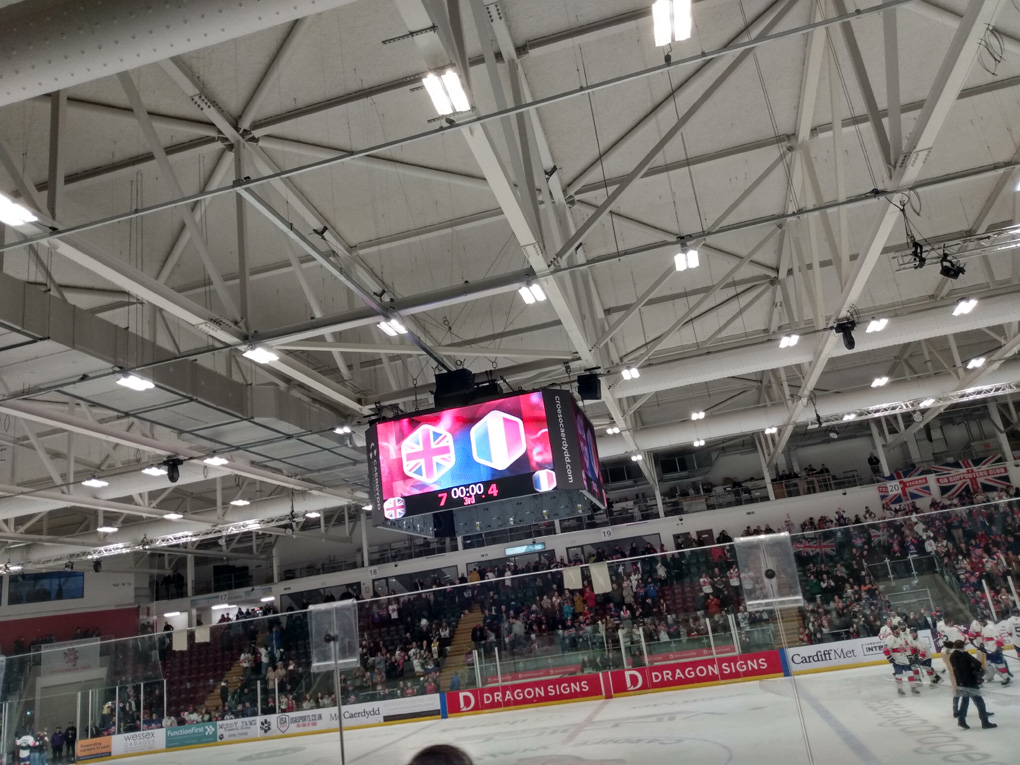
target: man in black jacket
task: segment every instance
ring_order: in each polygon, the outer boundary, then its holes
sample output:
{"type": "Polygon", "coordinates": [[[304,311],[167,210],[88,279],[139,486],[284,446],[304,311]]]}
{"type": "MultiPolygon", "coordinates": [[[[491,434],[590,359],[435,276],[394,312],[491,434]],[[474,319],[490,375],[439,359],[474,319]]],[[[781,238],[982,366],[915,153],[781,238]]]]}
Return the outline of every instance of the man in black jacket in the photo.
{"type": "Polygon", "coordinates": [[[989,714],[986,709],[985,704],[980,692],[980,685],[984,676],[984,670],[980,662],[964,649],[964,641],[956,641],[950,659],[960,699],[958,722],[959,727],[969,729],[965,719],[970,700],[973,699],[984,729],[996,728],[997,725],[989,721],[989,714]]]}

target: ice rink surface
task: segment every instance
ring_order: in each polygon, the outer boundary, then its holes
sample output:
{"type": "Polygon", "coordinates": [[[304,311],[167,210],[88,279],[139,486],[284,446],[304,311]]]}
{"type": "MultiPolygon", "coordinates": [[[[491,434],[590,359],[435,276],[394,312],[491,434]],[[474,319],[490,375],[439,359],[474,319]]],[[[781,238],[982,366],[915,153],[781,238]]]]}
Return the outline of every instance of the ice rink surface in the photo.
{"type": "MultiPolygon", "coordinates": [[[[984,696],[999,728],[983,731],[973,707],[967,718],[972,730],[959,729],[951,713],[951,687],[924,685],[920,695],[899,696],[885,666],[799,676],[796,684],[811,752],[809,760],[792,680],[785,678],[471,716],[350,731],[345,736],[346,762],[367,765],[404,765],[419,748],[438,743],[456,744],[468,752],[476,763],[505,763],[509,765],[653,765],[749,763],[821,763],[831,765],[866,763],[1020,763],[1020,687],[985,686],[984,696]]],[[[132,757],[140,765],[224,765],[228,763],[257,763],[261,765],[340,765],[338,735],[331,733],[132,757]]]]}

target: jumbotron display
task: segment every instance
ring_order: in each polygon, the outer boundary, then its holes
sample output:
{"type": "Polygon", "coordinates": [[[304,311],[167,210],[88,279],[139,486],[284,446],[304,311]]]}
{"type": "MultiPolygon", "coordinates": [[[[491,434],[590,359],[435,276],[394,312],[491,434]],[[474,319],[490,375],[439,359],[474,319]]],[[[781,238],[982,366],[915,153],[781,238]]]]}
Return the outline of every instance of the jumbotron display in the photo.
{"type": "Polygon", "coordinates": [[[605,501],[594,430],[568,391],[546,390],[520,394],[462,407],[416,414],[404,418],[373,424],[367,435],[369,473],[374,505],[387,520],[479,505],[522,496],[561,490],[581,490],[601,506],[605,501]]]}

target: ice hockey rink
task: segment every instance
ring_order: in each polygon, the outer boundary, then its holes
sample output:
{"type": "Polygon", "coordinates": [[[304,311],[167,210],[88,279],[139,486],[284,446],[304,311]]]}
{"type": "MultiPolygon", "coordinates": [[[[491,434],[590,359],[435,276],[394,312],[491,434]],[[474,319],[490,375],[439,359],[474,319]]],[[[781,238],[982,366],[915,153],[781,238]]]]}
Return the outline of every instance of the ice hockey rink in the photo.
{"type": "MultiPolygon", "coordinates": [[[[470,716],[349,731],[345,737],[346,763],[406,764],[415,752],[429,744],[448,743],[462,747],[478,763],[505,763],[509,765],[675,765],[680,762],[720,765],[728,763],[985,763],[1015,763],[1020,761],[1020,687],[986,686],[985,698],[999,728],[982,731],[973,707],[968,717],[972,730],[959,729],[951,715],[951,689],[946,685],[924,687],[920,695],[898,696],[885,666],[799,676],[795,695],[792,680],[784,678],[470,716]],[[810,754],[805,746],[798,702],[808,734],[810,754]]],[[[146,765],[217,765],[255,762],[270,765],[339,765],[338,735],[330,733],[149,755],[133,760],[146,765]]]]}

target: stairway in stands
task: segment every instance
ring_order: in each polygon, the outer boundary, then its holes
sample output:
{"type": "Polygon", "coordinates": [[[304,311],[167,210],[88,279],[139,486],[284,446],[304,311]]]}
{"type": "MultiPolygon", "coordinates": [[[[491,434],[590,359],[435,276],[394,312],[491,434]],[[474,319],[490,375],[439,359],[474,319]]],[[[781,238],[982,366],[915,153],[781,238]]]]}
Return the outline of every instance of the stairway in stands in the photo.
{"type": "Polygon", "coordinates": [[[777,626],[777,647],[787,646],[792,647],[799,645],[801,629],[804,625],[801,611],[799,606],[778,608],[779,622],[777,626]]]}
{"type": "Polygon", "coordinates": [[[460,620],[457,628],[453,635],[449,651],[440,675],[440,690],[448,689],[450,680],[455,672],[461,672],[462,684],[465,677],[466,662],[465,655],[473,649],[471,637],[472,629],[483,621],[483,614],[477,604],[472,604],[471,610],[464,616],[460,620]]]}
{"type": "MultiPolygon", "coordinates": [[[[226,679],[231,692],[237,689],[241,683],[243,676],[243,670],[238,660],[226,673],[222,679],[226,679]]],[[[204,702],[207,709],[211,711],[221,707],[221,700],[218,683],[209,693],[204,702]]]]}

